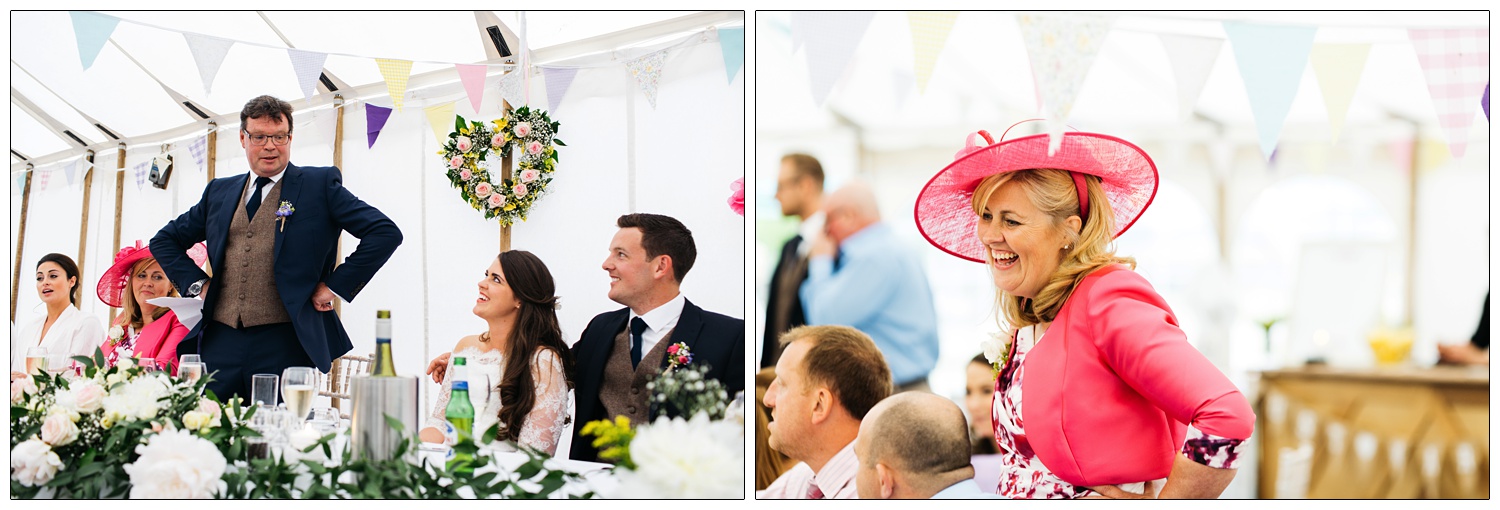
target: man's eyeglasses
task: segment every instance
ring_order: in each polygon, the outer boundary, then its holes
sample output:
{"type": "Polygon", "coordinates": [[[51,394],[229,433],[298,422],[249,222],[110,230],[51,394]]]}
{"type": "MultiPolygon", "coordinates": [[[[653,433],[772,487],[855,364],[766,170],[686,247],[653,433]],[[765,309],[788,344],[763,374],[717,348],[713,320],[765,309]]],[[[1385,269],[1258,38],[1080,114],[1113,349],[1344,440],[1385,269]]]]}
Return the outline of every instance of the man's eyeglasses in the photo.
{"type": "Polygon", "coordinates": [[[267,135],[251,134],[244,130],[242,130],[253,145],[258,146],[263,146],[267,140],[271,141],[277,146],[283,146],[290,142],[291,136],[290,134],[267,135]]]}

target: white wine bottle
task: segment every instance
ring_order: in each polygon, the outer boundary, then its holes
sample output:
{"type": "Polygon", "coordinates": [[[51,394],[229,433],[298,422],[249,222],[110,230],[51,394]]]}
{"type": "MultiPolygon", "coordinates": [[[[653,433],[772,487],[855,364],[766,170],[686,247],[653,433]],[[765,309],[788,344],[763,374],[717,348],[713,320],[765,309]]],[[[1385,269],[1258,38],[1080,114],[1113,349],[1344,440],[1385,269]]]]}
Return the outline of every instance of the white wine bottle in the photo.
{"type": "Polygon", "coordinates": [[[391,314],[389,310],[378,310],[376,324],[376,357],[372,376],[377,377],[393,377],[397,375],[394,367],[391,344],[391,314]]]}

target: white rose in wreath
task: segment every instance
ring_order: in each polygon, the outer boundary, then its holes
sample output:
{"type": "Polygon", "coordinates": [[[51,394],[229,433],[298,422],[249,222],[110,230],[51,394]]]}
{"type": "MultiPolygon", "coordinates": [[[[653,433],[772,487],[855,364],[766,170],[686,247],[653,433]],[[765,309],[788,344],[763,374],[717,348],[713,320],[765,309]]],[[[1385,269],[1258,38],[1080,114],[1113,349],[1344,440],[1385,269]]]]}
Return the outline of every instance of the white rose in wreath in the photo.
{"type": "Polygon", "coordinates": [[[481,199],[487,198],[493,191],[493,186],[487,182],[481,182],[475,185],[475,196],[481,199]]]}
{"type": "Polygon", "coordinates": [[[196,436],[186,430],[167,430],[151,437],[147,444],[136,446],[136,451],[140,456],[136,462],[123,466],[130,479],[132,487],[128,497],[134,499],[209,499],[217,492],[222,492],[227,485],[221,480],[228,462],[212,443],[196,436]]]}
{"type": "Polygon", "coordinates": [[[529,183],[535,181],[539,176],[539,172],[534,169],[525,169],[520,174],[521,181],[525,183],[529,183]]]}
{"type": "Polygon", "coordinates": [[[16,480],[24,486],[31,487],[45,484],[51,481],[57,472],[63,465],[56,453],[45,443],[37,439],[30,439],[19,444],[11,450],[12,479],[16,480]]]}
{"type": "Polygon", "coordinates": [[[55,412],[46,418],[42,426],[40,434],[42,441],[53,446],[63,446],[71,443],[77,439],[79,432],[78,428],[66,412],[55,412]]]}
{"type": "Polygon", "coordinates": [[[469,137],[465,136],[459,136],[456,140],[456,148],[461,152],[467,153],[471,149],[473,145],[472,141],[469,137]]]}
{"type": "Polygon", "coordinates": [[[531,132],[531,127],[530,123],[526,122],[520,122],[515,125],[514,131],[517,137],[524,138],[528,136],[531,132]]]}

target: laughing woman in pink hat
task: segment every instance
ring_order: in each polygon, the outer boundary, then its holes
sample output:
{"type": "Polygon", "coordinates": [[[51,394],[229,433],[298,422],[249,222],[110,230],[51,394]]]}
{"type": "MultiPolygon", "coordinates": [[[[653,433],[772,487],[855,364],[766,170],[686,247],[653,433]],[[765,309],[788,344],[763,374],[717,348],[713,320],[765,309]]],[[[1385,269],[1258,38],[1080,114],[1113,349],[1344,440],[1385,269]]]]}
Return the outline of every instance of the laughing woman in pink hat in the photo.
{"type": "MultiPolygon", "coordinates": [[[[177,297],[178,293],[152,255],[149,247],[138,240],[135,245],[122,248],[115,256],[113,265],[101,276],[97,289],[98,296],[104,303],[114,308],[120,308],[121,312],[112,324],[101,347],[108,365],[113,366],[122,358],[153,359],[159,367],[170,367],[174,372],[177,362],[177,344],[190,332],[169,309],[151,304],[148,300],[163,297],[177,297]]],[[[206,249],[201,243],[187,253],[200,266],[206,259],[206,249]]]]}
{"type": "Polygon", "coordinates": [[[1171,308],[1134,269],[1134,259],[1115,255],[1110,243],[1137,220],[1156,194],[1157,174],[1153,161],[1138,146],[1111,136],[1077,132],[1065,133],[1059,148],[1050,153],[1047,134],[993,143],[988,133],[978,132],[987,145],[979,146],[974,134],[953,162],[933,177],[920,193],[914,213],[919,229],[932,244],[954,256],[988,265],[1006,330],[991,414],[996,441],[1003,458],[998,494],[1014,498],[1217,498],[1233,478],[1256,419],[1246,399],[1226,377],[1189,344],[1171,308]]]}

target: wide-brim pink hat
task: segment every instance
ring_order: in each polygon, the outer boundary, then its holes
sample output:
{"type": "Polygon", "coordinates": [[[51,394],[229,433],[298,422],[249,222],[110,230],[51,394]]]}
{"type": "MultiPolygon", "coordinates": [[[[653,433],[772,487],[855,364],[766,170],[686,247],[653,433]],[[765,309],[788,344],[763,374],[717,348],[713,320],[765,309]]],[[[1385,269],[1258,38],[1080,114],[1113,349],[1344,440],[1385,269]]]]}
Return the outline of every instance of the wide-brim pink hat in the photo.
{"type": "Polygon", "coordinates": [[[914,213],[919,232],[934,246],[957,257],[983,263],[985,248],[978,238],[976,229],[978,218],[972,207],[972,197],[979,183],[985,178],[999,173],[1032,169],[1057,169],[1096,176],[1100,179],[1114,216],[1116,238],[1131,227],[1154,199],[1159,180],[1155,164],[1142,148],[1120,138],[1096,133],[1066,132],[1057,151],[1049,156],[1049,136],[1045,133],[994,143],[987,132],[980,131],[968,136],[965,148],[957,153],[953,162],[942,169],[925,185],[917,197],[914,213]],[[988,145],[978,146],[975,137],[983,137],[988,145]]]}
{"type": "MultiPolygon", "coordinates": [[[[131,269],[135,263],[143,259],[152,257],[149,245],[143,245],[142,241],[137,240],[134,246],[127,246],[121,249],[115,256],[112,266],[106,270],[99,280],[97,291],[99,298],[110,307],[117,308],[122,307],[123,293],[128,286],[131,269]]],[[[206,244],[201,242],[188,249],[187,254],[197,265],[202,266],[207,259],[206,244]]]]}

